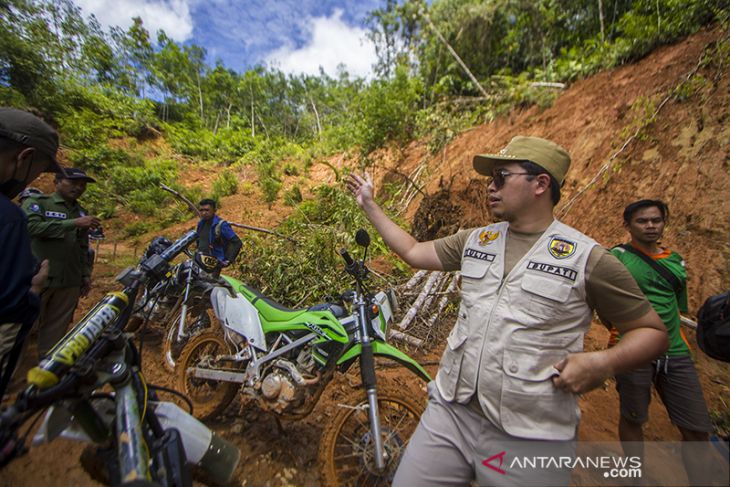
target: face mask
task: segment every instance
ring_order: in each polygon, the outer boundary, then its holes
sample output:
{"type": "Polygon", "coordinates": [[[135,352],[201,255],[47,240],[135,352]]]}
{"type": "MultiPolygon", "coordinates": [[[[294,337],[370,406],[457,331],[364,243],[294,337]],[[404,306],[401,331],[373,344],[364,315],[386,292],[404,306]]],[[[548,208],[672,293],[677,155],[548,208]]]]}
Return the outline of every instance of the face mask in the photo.
{"type": "Polygon", "coordinates": [[[26,172],[25,178],[21,180],[16,178],[16,174],[18,170],[19,163],[16,162],[16,164],[13,175],[10,179],[0,184],[0,193],[11,199],[15,198],[26,186],[26,182],[30,174],[33,161],[31,161],[28,165],[26,172]]]}
{"type": "Polygon", "coordinates": [[[0,184],[0,193],[11,199],[15,198],[21,191],[25,188],[26,184],[24,180],[20,180],[12,178],[0,184]]]}

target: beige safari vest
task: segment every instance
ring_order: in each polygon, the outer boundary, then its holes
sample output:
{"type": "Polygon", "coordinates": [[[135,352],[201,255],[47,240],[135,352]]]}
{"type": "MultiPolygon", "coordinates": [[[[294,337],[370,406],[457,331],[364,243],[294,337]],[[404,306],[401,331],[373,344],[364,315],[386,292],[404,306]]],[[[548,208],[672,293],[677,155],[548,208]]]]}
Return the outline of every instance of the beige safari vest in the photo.
{"type": "Polygon", "coordinates": [[[551,378],[559,372],[552,366],[570,354],[583,351],[583,338],[590,325],[592,312],[586,302],[585,281],[585,268],[591,249],[598,243],[556,219],[534,245],[503,280],[505,244],[509,223],[503,222],[475,230],[468,239],[462,255],[462,300],[456,325],[449,335],[436,380],[441,395],[449,401],[467,403],[476,391],[482,411],[488,419],[509,434],[517,437],[539,439],[566,440],[574,437],[580,414],[576,395],[554,388],[551,378]]]}

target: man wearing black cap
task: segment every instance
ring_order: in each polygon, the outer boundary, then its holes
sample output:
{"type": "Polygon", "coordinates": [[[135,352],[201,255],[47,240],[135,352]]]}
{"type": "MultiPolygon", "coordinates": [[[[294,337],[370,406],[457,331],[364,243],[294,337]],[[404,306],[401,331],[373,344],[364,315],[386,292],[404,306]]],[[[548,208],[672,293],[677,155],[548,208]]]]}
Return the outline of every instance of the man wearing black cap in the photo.
{"type": "Polygon", "coordinates": [[[44,262],[39,266],[31,251],[25,214],[10,200],[16,196],[42,172],[57,172],[62,171],[55,158],[58,145],[58,135],[49,125],[30,113],[10,108],[0,108],[0,284],[0,366],[0,399],[3,394],[21,350],[22,342],[37,316],[40,306],[39,294],[45,282],[48,271],[48,262],[44,262]]]}
{"type": "Polygon", "coordinates": [[[561,146],[542,138],[517,136],[497,154],[477,155],[472,162],[477,173],[492,177],[487,188],[491,217],[502,221],[433,241],[419,242],[392,222],[374,202],[371,178],[353,175],[347,185],[387,245],[412,267],[461,272],[461,301],[457,321],[448,338],[435,383],[429,384],[429,403],[407,448],[394,479],[393,486],[466,485],[475,478],[480,485],[568,485],[572,469],[548,463],[543,469],[513,464],[515,457],[571,458],[580,415],[577,398],[616,373],[647,363],[667,349],[666,330],[631,276],[615,258],[591,238],[555,219],[553,213],[571,158],[561,146]],[[583,340],[595,311],[610,322],[618,322],[632,341],[619,351],[583,352],[583,340]]]}
{"type": "Polygon", "coordinates": [[[82,170],[75,168],[66,168],[63,174],[56,175],[55,183],[56,191],[49,195],[42,195],[29,198],[22,204],[28,218],[28,229],[31,236],[33,253],[40,259],[48,259],[50,263],[47,287],[43,293],[39,321],[38,353],[42,357],[63,337],[72,318],[80,296],[85,296],[89,291],[91,283],[88,243],[88,231],[99,227],[100,221],[97,217],[89,215],[79,204],[78,200],[85,191],[87,182],[96,182],[82,170]]]}

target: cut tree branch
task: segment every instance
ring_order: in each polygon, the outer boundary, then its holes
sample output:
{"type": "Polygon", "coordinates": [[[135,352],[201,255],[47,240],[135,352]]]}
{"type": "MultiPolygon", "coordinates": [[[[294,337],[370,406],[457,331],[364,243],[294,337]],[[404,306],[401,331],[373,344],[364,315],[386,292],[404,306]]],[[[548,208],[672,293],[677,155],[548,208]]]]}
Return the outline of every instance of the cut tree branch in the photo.
{"type": "Polygon", "coordinates": [[[185,203],[194,214],[200,219],[200,214],[197,206],[193,204],[190,200],[179,192],[168,186],[164,184],[160,184],[163,190],[166,190],[185,203]]]}
{"type": "MultiPolygon", "coordinates": [[[[274,235],[288,240],[294,243],[298,243],[295,239],[274,231],[266,229],[243,224],[229,221],[228,223],[232,226],[274,235]]],[[[200,213],[197,207],[186,197],[177,191],[164,184],[161,184],[162,189],[166,190],[185,203],[194,214],[200,219],[200,213]]]]}

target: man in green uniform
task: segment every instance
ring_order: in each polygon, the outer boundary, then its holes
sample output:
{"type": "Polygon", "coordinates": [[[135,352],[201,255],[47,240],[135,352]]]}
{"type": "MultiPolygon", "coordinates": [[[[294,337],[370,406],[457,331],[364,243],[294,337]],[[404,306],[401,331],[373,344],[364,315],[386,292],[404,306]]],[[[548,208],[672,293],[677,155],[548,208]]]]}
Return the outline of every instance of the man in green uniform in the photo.
{"type": "Polygon", "coordinates": [[[49,195],[42,195],[29,198],[22,204],[28,218],[28,225],[33,253],[40,260],[48,259],[50,266],[47,286],[41,297],[41,308],[38,320],[39,333],[38,350],[41,357],[46,354],[65,333],[72,318],[80,296],[84,296],[89,292],[91,284],[89,255],[88,250],[88,230],[98,228],[101,223],[97,217],[89,215],[78,202],[78,198],[85,192],[87,182],[96,181],[77,168],[67,168],[64,175],[60,174],[55,179],[56,191],[49,195]]]}
{"type": "MultiPolygon", "coordinates": [[[[712,428],[707,408],[691,356],[688,344],[680,329],[680,311],[687,311],[686,269],[683,258],[675,252],[659,246],[668,215],[667,205],[660,200],[640,200],[627,206],[623,212],[624,224],[631,237],[630,243],[615,247],[611,251],[628,269],[667,328],[670,345],[665,356],[632,371],[615,376],[620,399],[619,435],[627,453],[643,455],[643,438],[642,425],[648,420],[648,408],[651,397],[651,384],[655,385],[672,422],[679,430],[684,441],[705,442],[712,428]]],[[[683,460],[691,483],[698,486],[705,466],[706,459],[683,452],[683,460]]]]}

